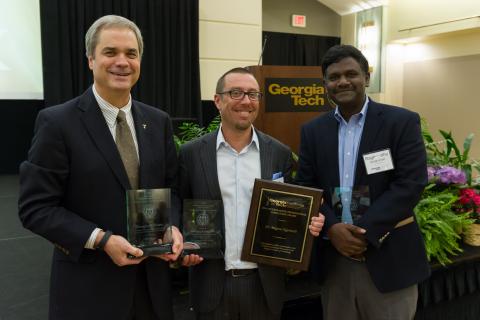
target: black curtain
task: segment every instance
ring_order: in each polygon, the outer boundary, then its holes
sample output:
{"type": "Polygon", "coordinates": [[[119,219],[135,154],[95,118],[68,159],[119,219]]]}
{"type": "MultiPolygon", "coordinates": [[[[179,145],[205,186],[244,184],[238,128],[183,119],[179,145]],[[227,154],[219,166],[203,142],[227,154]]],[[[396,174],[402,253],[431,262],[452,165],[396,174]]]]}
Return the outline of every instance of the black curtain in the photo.
{"type": "Polygon", "coordinates": [[[135,22],[142,32],[145,45],[141,66],[141,73],[139,81],[132,90],[133,98],[167,111],[174,118],[196,118],[201,121],[201,112],[198,43],[198,0],[40,0],[44,89],[45,106],[49,106],[66,101],[84,92],[92,84],[93,79],[85,53],[85,34],[90,25],[99,17],[109,14],[121,15],[135,22]]]}
{"type": "Polygon", "coordinates": [[[263,42],[266,39],[263,55],[263,65],[279,65],[302,66],[320,66],[322,57],[329,48],[337,44],[340,44],[340,38],[338,37],[319,36],[298,34],[271,32],[263,31],[263,42]]]}

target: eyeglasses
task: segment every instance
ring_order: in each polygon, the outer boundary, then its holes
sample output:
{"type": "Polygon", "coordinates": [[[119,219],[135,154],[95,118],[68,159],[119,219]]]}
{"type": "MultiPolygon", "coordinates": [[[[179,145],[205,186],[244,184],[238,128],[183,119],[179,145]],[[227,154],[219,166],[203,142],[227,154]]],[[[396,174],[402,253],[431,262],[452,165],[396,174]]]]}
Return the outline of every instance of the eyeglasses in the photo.
{"type": "Polygon", "coordinates": [[[261,92],[257,92],[251,91],[252,92],[247,92],[240,90],[235,89],[233,90],[223,92],[219,92],[216,94],[226,94],[228,93],[231,98],[235,100],[242,100],[246,94],[248,96],[249,100],[254,101],[258,101],[262,98],[263,94],[261,92]]]}

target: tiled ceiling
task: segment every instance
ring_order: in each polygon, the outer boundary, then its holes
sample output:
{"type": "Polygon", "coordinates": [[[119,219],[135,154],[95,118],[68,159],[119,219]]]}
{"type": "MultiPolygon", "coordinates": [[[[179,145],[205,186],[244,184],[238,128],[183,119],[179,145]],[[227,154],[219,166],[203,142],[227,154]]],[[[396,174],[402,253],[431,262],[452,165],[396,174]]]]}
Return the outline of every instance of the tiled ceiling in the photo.
{"type": "Polygon", "coordinates": [[[336,12],[340,15],[344,15],[349,14],[360,11],[388,4],[388,0],[316,0],[323,4],[336,12]]]}

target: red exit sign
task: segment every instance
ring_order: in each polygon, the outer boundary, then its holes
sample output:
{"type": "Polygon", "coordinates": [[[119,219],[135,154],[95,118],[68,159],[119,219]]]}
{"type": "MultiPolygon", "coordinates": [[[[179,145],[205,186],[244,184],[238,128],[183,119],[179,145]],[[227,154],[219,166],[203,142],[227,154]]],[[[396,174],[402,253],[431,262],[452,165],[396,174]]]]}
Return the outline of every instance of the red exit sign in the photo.
{"type": "Polygon", "coordinates": [[[299,15],[293,14],[292,17],[292,26],[295,27],[301,27],[305,28],[306,26],[306,16],[304,15],[299,15]]]}

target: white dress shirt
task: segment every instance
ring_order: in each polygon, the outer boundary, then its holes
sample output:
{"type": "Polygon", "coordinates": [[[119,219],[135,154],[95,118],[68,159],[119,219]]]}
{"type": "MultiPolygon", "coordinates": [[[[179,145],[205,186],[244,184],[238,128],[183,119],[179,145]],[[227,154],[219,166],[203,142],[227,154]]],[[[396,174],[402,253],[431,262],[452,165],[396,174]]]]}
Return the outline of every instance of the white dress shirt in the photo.
{"type": "MultiPolygon", "coordinates": [[[[127,123],[130,129],[135,146],[138,158],[140,162],[140,160],[137,141],[135,128],[131,109],[132,103],[131,95],[127,104],[120,109],[114,106],[102,98],[98,93],[95,88],[95,83],[92,87],[92,91],[105,119],[114,140],[115,142],[116,136],[116,131],[117,121],[116,121],[119,110],[125,111],[127,123]]],[[[102,230],[99,228],[95,228],[95,229],[90,236],[85,245],[85,248],[94,249],[94,245],[97,234],[102,230]]]]}
{"type": "Polygon", "coordinates": [[[224,209],[225,233],[225,270],[236,269],[244,269],[257,268],[257,264],[240,260],[241,255],[253,188],[255,178],[261,178],[260,154],[258,138],[252,126],[253,133],[251,142],[239,152],[234,149],[225,141],[221,128],[218,132],[216,145],[217,155],[217,171],[224,209]]]}

